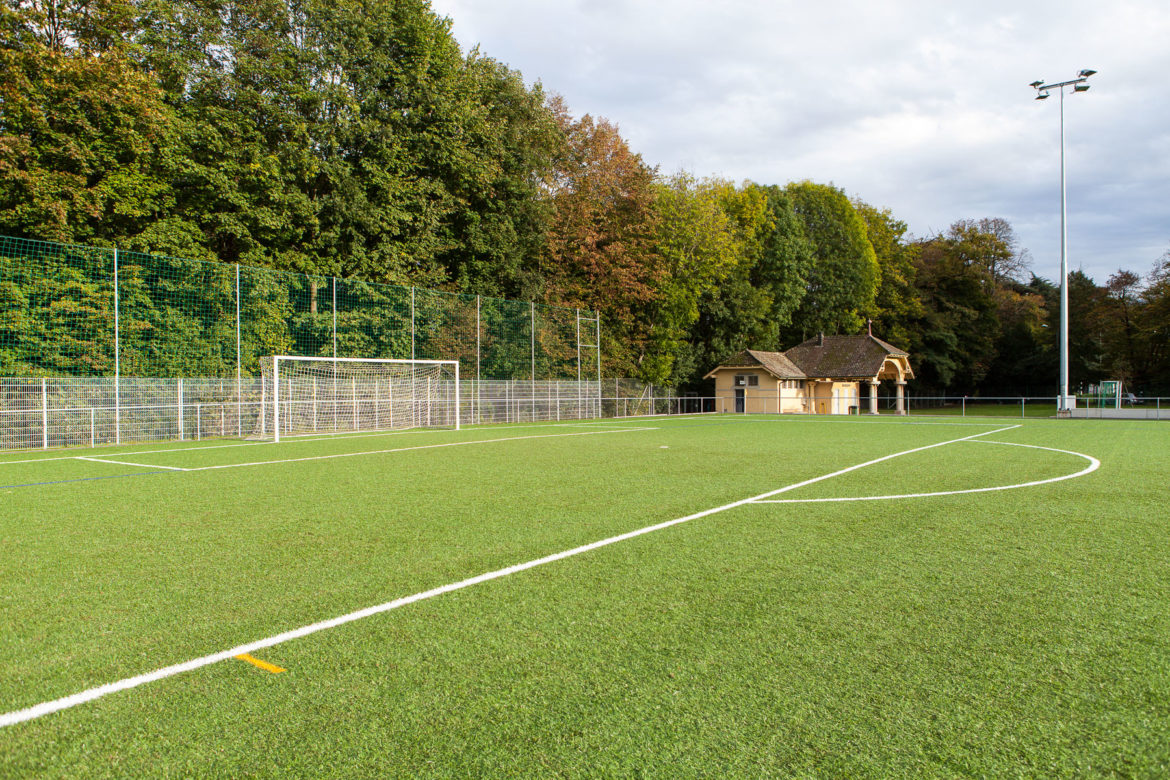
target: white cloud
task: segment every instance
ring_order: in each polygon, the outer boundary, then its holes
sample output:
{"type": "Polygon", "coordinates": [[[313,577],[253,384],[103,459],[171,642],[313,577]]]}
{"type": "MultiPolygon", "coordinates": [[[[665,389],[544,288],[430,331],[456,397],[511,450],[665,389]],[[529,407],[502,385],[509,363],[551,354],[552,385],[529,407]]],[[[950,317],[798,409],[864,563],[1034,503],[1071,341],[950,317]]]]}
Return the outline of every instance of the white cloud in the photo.
{"type": "Polygon", "coordinates": [[[617,123],[635,151],[667,173],[684,167],[696,174],[778,183],[807,178],[834,183],[877,206],[888,206],[919,235],[945,229],[954,219],[1000,216],[1011,220],[1041,275],[1054,277],[1059,262],[1059,99],[1035,102],[1027,83],[1036,78],[1067,79],[1084,67],[1099,69],[1090,93],[1066,99],[1070,259],[1100,281],[1121,266],[1144,271],[1170,244],[1170,100],[1161,79],[1170,64],[1170,6],[1162,0],[1104,3],[1003,1],[938,3],[914,0],[807,3],[733,0],[582,0],[554,3],[543,0],[432,0],[436,12],[453,18],[453,31],[465,49],[473,45],[565,97],[573,112],[604,116],[617,123]]]}

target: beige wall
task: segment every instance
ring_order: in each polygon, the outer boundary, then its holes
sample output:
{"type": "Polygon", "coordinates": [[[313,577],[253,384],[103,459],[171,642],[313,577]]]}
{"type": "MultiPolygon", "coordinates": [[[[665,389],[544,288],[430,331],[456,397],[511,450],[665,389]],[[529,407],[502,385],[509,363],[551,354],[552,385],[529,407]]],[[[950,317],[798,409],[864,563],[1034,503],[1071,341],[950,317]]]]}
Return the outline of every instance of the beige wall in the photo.
{"type": "Polygon", "coordinates": [[[850,406],[860,406],[862,411],[868,410],[868,398],[859,398],[860,383],[853,381],[847,382],[819,381],[799,382],[796,388],[780,386],[782,382],[763,369],[742,368],[738,369],[723,369],[715,372],[716,409],[720,412],[734,413],[736,409],[735,400],[735,389],[744,389],[745,412],[770,414],[783,413],[848,414],[850,406]],[[758,385],[737,388],[734,383],[735,376],[742,375],[757,375],[758,385]],[[812,403],[811,411],[805,400],[811,397],[812,403]]]}
{"type": "Polygon", "coordinates": [[[858,396],[860,383],[853,381],[823,381],[813,383],[813,411],[817,414],[848,414],[851,406],[862,406],[858,396]]]}
{"type": "Polygon", "coordinates": [[[780,411],[787,413],[805,413],[803,388],[780,388],[781,381],[763,369],[742,368],[719,370],[715,375],[716,411],[733,413],[736,409],[735,400],[735,389],[744,389],[745,413],[758,413],[775,414],[780,411]],[[758,385],[737,388],[734,383],[735,377],[740,374],[747,376],[754,375],[758,377],[758,385]]]}

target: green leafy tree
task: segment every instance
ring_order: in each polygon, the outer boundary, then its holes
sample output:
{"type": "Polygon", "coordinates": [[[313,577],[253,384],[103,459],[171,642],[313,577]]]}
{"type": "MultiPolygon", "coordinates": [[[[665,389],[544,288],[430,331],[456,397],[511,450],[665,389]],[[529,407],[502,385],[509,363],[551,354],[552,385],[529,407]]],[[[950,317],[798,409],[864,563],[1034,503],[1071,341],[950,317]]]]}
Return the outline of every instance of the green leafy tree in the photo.
{"type": "Polygon", "coordinates": [[[967,393],[975,390],[987,374],[995,357],[995,343],[999,330],[992,278],[984,265],[973,261],[973,247],[980,244],[981,238],[959,229],[919,243],[915,263],[916,285],[923,304],[924,311],[917,328],[920,338],[910,349],[915,359],[915,371],[919,387],[931,392],[957,391],[967,393]]]}
{"type": "Polygon", "coordinates": [[[699,368],[692,360],[679,367],[675,365],[700,314],[700,301],[724,283],[737,266],[748,266],[747,254],[766,218],[765,200],[759,192],[739,193],[730,183],[718,180],[699,181],[685,173],[678,173],[658,185],[655,204],[659,219],[656,247],[664,271],[660,284],[660,298],[656,301],[652,330],[655,350],[642,367],[642,377],[648,381],[659,382],[690,378],[699,368]]]}
{"type": "Polygon", "coordinates": [[[174,118],[153,75],[140,69],[130,38],[138,18],[135,5],[124,0],[94,0],[90,2],[6,3],[0,7],[0,170],[0,232],[59,241],[109,244],[140,234],[173,206],[174,118]]]}
{"type": "Polygon", "coordinates": [[[805,281],[812,253],[788,195],[778,187],[746,183],[740,188],[723,187],[720,205],[731,219],[741,246],[740,255],[722,282],[707,289],[699,301],[699,315],[681,352],[676,373],[679,386],[697,387],[700,377],[721,360],[745,348],[772,350],[779,349],[779,330],[788,325],[805,292],[805,281]]]}
{"type": "Polygon", "coordinates": [[[853,205],[866,224],[867,237],[873,247],[880,272],[880,283],[875,294],[873,316],[874,333],[894,345],[908,349],[920,340],[921,334],[916,326],[921,320],[925,311],[916,284],[915,258],[919,248],[906,240],[908,225],[894,217],[889,209],[879,209],[855,198],[853,205]]]}
{"type": "Polygon", "coordinates": [[[818,332],[839,333],[855,332],[874,311],[874,301],[880,280],[880,270],[874,249],[868,238],[865,223],[842,190],[833,186],[805,181],[789,185],[786,189],[813,249],[813,260],[807,275],[807,291],[788,333],[791,341],[798,341],[818,332]]]}

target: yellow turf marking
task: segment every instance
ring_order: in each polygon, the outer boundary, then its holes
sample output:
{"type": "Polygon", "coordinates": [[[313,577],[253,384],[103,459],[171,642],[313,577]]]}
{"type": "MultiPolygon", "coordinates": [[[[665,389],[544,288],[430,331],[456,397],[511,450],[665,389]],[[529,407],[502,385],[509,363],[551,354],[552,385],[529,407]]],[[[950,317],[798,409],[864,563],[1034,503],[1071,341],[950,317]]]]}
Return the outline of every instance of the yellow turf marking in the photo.
{"type": "Polygon", "coordinates": [[[274,674],[285,672],[285,669],[256,658],[249,654],[245,653],[244,654],[236,655],[235,658],[245,661],[259,668],[274,674]]]}

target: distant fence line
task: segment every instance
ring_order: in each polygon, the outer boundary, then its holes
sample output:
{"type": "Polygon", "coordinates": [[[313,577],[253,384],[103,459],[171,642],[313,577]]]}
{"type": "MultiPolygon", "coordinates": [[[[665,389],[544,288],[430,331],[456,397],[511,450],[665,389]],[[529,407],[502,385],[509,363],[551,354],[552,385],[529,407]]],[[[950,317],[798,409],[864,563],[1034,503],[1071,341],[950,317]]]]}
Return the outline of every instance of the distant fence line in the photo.
{"type": "MultiPolygon", "coordinates": [[[[124,377],[32,378],[0,377],[0,450],[87,447],[115,444],[249,437],[260,430],[265,400],[262,378],[158,378],[124,377]]],[[[645,385],[633,380],[619,379],[599,383],[594,380],[460,380],[460,415],[465,424],[550,421],[711,411],[713,406],[702,399],[677,399],[671,389],[645,385]]],[[[322,433],[347,432],[349,420],[358,418],[337,413],[337,407],[368,403],[368,399],[344,397],[322,401],[322,433]]],[[[452,397],[453,393],[436,392],[435,398],[452,397]]]]}
{"type": "MultiPolygon", "coordinates": [[[[1004,417],[1057,417],[1056,396],[957,396],[907,395],[906,402],[908,414],[1004,417]]],[[[1121,400],[1115,404],[1102,404],[1091,396],[1077,398],[1077,408],[1071,411],[1070,417],[1078,419],[1139,419],[1170,420],[1170,398],[1152,397],[1137,397],[1121,400]]],[[[884,410],[894,409],[895,397],[880,396],[879,407],[884,410]]]]}
{"type": "Polygon", "coordinates": [[[0,236],[0,376],[92,377],[233,378],[239,381],[258,374],[260,357],[271,354],[460,360],[462,376],[480,379],[600,379],[600,319],[596,312],[511,300],[193,260],[114,249],[73,245],[0,236]]]}

